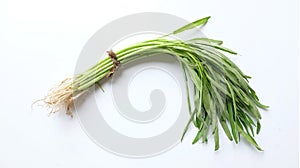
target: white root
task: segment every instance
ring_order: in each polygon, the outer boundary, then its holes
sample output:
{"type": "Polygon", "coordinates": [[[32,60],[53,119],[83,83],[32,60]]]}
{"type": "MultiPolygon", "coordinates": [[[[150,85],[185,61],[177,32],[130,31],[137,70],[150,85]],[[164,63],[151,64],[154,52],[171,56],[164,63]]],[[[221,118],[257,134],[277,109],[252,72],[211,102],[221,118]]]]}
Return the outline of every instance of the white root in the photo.
{"type": "Polygon", "coordinates": [[[73,106],[74,101],[78,96],[79,95],[75,96],[74,97],[73,80],[72,78],[67,78],[64,80],[58,85],[51,89],[44,99],[39,100],[42,101],[43,101],[46,106],[50,109],[49,115],[62,110],[65,110],[67,115],[69,115],[72,117],[73,117],[73,113],[72,113],[71,109],[73,106]]]}

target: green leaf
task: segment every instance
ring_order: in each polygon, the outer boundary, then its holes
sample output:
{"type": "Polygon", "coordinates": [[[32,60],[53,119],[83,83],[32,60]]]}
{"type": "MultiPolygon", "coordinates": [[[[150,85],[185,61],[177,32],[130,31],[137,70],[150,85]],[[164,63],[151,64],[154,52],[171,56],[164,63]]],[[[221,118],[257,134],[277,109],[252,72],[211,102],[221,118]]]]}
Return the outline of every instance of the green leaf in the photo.
{"type": "Polygon", "coordinates": [[[105,92],[103,88],[99,82],[96,82],[96,85],[100,88],[103,93],[105,92]]]}
{"type": "Polygon", "coordinates": [[[232,54],[236,55],[238,53],[232,50],[217,44],[205,42],[206,41],[197,41],[197,44],[200,44],[206,46],[212,47],[216,49],[218,49],[229,53],[232,54]]]}
{"type": "Polygon", "coordinates": [[[254,124],[252,120],[250,119],[249,121],[248,117],[249,118],[245,112],[241,110],[240,111],[240,120],[241,120],[243,125],[246,129],[247,133],[250,134],[248,129],[250,129],[252,137],[253,136],[254,136],[253,126],[254,124]]]}
{"type": "Polygon", "coordinates": [[[202,143],[207,142],[207,136],[209,131],[209,127],[210,121],[209,117],[207,116],[205,120],[205,124],[203,128],[202,141],[202,143]]]}
{"type": "Polygon", "coordinates": [[[202,135],[202,143],[207,143],[208,139],[207,141],[208,130],[209,132],[209,127],[205,127],[205,128],[202,135]]]}
{"type": "Polygon", "coordinates": [[[201,137],[202,131],[200,129],[197,134],[192,143],[193,144],[197,143],[201,137]]]}
{"type": "Polygon", "coordinates": [[[230,132],[226,122],[225,120],[220,120],[220,123],[226,135],[229,139],[231,142],[233,140],[230,132]]]}
{"type": "Polygon", "coordinates": [[[250,124],[251,124],[255,126],[255,124],[251,118],[247,113],[244,113],[244,115],[250,124]]]}
{"type": "Polygon", "coordinates": [[[183,64],[181,62],[181,66],[183,71],[185,82],[186,92],[187,96],[188,108],[190,115],[192,114],[191,109],[191,101],[189,92],[190,90],[188,85],[190,84],[188,84],[187,73],[183,64]]]}
{"type": "Polygon", "coordinates": [[[261,125],[259,121],[257,121],[257,127],[256,134],[260,134],[259,133],[261,129],[261,125]]]}
{"type": "Polygon", "coordinates": [[[212,114],[211,118],[212,122],[211,120],[212,124],[212,129],[214,132],[217,127],[217,111],[215,103],[216,103],[216,102],[215,98],[211,103],[211,108],[210,106],[211,114],[212,114]]]}
{"type": "Polygon", "coordinates": [[[261,148],[253,138],[254,137],[252,137],[246,133],[244,132],[242,128],[241,129],[239,125],[237,128],[240,134],[251,144],[256,147],[259,151],[263,151],[261,148]]]}
{"type": "Polygon", "coordinates": [[[233,111],[231,102],[228,102],[227,106],[228,108],[229,116],[229,120],[231,128],[231,130],[233,137],[235,141],[235,143],[238,143],[237,135],[236,130],[236,125],[235,123],[233,111]]]}
{"type": "Polygon", "coordinates": [[[203,104],[206,111],[209,117],[211,117],[211,105],[210,105],[212,101],[211,100],[211,96],[210,96],[208,88],[205,86],[204,87],[202,95],[203,93],[203,104]]]}
{"type": "Polygon", "coordinates": [[[214,133],[215,149],[216,152],[219,148],[219,138],[218,127],[216,127],[214,133]]]}
{"type": "MultiPolygon", "coordinates": [[[[245,116],[240,116],[239,118],[240,122],[245,129],[248,134],[250,135],[250,130],[249,132],[249,128],[253,128],[252,127],[248,121],[243,117],[245,116]]],[[[254,136],[253,133],[253,132],[251,132],[252,134],[251,135],[254,136]]],[[[241,113],[243,113],[242,111],[241,113]]]]}
{"type": "Polygon", "coordinates": [[[194,119],[194,117],[197,111],[195,110],[190,114],[190,118],[184,129],[183,133],[182,134],[181,141],[182,141],[189,127],[189,126],[194,119]]]}
{"type": "Polygon", "coordinates": [[[255,100],[255,104],[259,107],[263,109],[265,109],[269,108],[269,106],[261,104],[259,101],[255,100]]]}
{"type": "Polygon", "coordinates": [[[174,35],[190,29],[192,29],[198,26],[206,24],[210,17],[210,16],[203,18],[195,21],[184,26],[172,32],[174,33],[171,34],[175,34],[174,35]]]}
{"type": "Polygon", "coordinates": [[[190,117],[190,118],[184,129],[183,133],[182,134],[181,141],[182,141],[189,127],[189,126],[193,120],[194,118],[194,116],[196,112],[195,110],[190,117]]]}
{"type": "Polygon", "coordinates": [[[188,41],[194,42],[199,41],[203,41],[216,44],[218,45],[222,45],[223,43],[223,41],[219,40],[212,39],[208,38],[204,38],[200,37],[202,38],[194,38],[188,41]]]}
{"type": "Polygon", "coordinates": [[[207,76],[207,77],[210,81],[213,86],[217,88],[221,91],[226,94],[229,94],[227,90],[221,85],[217,82],[212,79],[211,77],[207,76]]]}

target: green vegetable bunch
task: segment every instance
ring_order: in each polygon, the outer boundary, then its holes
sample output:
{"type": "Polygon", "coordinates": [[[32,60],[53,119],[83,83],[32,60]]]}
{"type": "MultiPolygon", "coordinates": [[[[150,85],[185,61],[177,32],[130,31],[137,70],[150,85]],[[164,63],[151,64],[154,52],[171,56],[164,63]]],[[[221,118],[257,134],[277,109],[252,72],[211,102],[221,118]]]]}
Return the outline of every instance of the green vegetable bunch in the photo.
{"type": "MultiPolygon", "coordinates": [[[[259,150],[262,150],[254,139],[254,135],[259,133],[261,116],[258,107],[264,109],[269,107],[260,103],[255,91],[249,85],[248,80],[250,77],[244,74],[224,53],[236,55],[237,53],[229,49],[222,46],[222,41],[205,38],[194,38],[186,41],[167,38],[169,35],[173,35],[198,26],[206,24],[210,17],[206,17],[191,23],[165,36],[135,44],[116,52],[109,51],[108,56],[86,71],[71,78],[66,79],[56,87],[51,90],[47,96],[43,99],[47,106],[51,109],[51,113],[58,111],[63,108],[66,109],[67,114],[72,115],[71,110],[74,100],[81,96],[88,88],[98,83],[102,79],[109,78],[118,68],[120,64],[124,64],[141,58],[163,53],[174,56],[181,64],[186,81],[190,78],[194,86],[193,101],[190,94],[188,94],[187,99],[189,105],[190,119],[183,133],[182,139],[191,123],[199,130],[193,142],[193,144],[202,139],[202,142],[207,142],[207,138],[210,130],[214,136],[215,146],[215,150],[219,150],[219,130],[221,125],[228,138],[238,144],[241,135],[251,144],[259,150]]],[[[190,88],[186,82],[187,94],[190,88]]]]}

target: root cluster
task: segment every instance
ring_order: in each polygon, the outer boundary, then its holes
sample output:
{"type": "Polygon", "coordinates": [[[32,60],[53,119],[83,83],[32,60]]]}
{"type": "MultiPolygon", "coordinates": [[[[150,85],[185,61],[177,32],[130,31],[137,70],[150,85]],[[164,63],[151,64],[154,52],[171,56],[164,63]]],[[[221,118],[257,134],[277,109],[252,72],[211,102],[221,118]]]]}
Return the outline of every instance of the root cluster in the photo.
{"type": "Polygon", "coordinates": [[[62,110],[65,110],[67,115],[69,115],[72,117],[73,117],[73,113],[72,113],[71,109],[73,105],[74,99],[77,97],[73,96],[74,92],[73,85],[73,79],[71,78],[67,78],[60,83],[60,84],[51,89],[47,95],[43,99],[39,100],[42,101],[49,110],[49,115],[62,110]]]}

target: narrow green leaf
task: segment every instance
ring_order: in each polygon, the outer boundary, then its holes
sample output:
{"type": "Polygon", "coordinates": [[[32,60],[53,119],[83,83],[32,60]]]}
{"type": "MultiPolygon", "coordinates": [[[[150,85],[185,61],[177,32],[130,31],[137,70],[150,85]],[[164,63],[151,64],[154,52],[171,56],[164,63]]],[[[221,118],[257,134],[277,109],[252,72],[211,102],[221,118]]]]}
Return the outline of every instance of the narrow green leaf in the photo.
{"type": "Polygon", "coordinates": [[[218,45],[222,45],[223,43],[223,41],[219,40],[212,39],[208,38],[204,38],[200,37],[202,38],[194,38],[190,40],[187,41],[191,42],[202,41],[213,43],[218,45]]]}
{"type": "Polygon", "coordinates": [[[216,152],[219,148],[219,138],[218,127],[216,127],[214,133],[215,149],[216,152]]]}
{"type": "Polygon", "coordinates": [[[221,91],[226,94],[229,94],[227,90],[221,85],[210,77],[208,75],[207,77],[210,81],[212,85],[219,89],[221,91]]]}
{"type": "Polygon", "coordinates": [[[253,136],[254,136],[253,126],[255,126],[255,125],[252,120],[245,112],[241,110],[241,114],[240,112],[241,116],[241,120],[244,122],[244,126],[247,126],[247,131],[249,134],[248,129],[249,128],[250,129],[252,137],[253,136]]]}
{"type": "Polygon", "coordinates": [[[260,134],[259,133],[261,129],[261,125],[259,121],[257,121],[257,125],[256,134],[260,134]]]}
{"type": "Polygon", "coordinates": [[[205,123],[205,120],[202,118],[202,114],[201,117],[196,116],[195,119],[198,126],[196,127],[199,129],[201,129],[205,123]]]}
{"type": "Polygon", "coordinates": [[[209,131],[209,127],[210,121],[209,117],[207,116],[205,120],[205,124],[206,123],[204,127],[203,127],[202,142],[202,143],[207,142],[207,136],[209,131]]]}
{"type": "Polygon", "coordinates": [[[206,111],[209,117],[211,117],[211,105],[210,105],[212,101],[211,100],[211,96],[210,96],[208,88],[205,86],[203,86],[204,90],[203,88],[203,104],[206,111]]]}
{"type": "Polygon", "coordinates": [[[188,108],[190,115],[192,114],[191,109],[191,104],[190,93],[189,92],[190,90],[188,84],[189,86],[188,81],[186,71],[184,66],[181,62],[181,66],[183,71],[185,82],[186,92],[187,96],[188,108]]]}
{"type": "Polygon", "coordinates": [[[193,144],[197,143],[201,137],[202,131],[200,129],[197,134],[192,143],[193,144]]]}
{"type": "Polygon", "coordinates": [[[196,43],[206,46],[213,47],[213,48],[221,50],[229,53],[232,54],[236,55],[238,53],[228,48],[224,47],[223,46],[212,43],[204,42],[205,41],[200,42],[200,41],[196,43]]]}
{"type": "Polygon", "coordinates": [[[211,120],[212,124],[212,129],[214,132],[217,127],[217,110],[215,106],[216,100],[213,100],[211,103],[211,108],[210,106],[211,114],[212,114],[211,118],[212,122],[211,120]]]}
{"type": "Polygon", "coordinates": [[[269,108],[269,106],[261,104],[259,101],[255,100],[255,104],[259,107],[263,109],[265,109],[269,108]]]}
{"type": "Polygon", "coordinates": [[[210,16],[203,18],[195,21],[184,26],[172,32],[174,33],[171,34],[177,34],[187,30],[192,29],[198,26],[206,24],[210,17],[210,16]]]}
{"type": "Polygon", "coordinates": [[[238,143],[238,141],[236,133],[236,124],[235,124],[237,120],[236,117],[236,110],[235,97],[232,89],[230,84],[229,84],[227,80],[226,81],[226,82],[231,94],[232,102],[228,102],[228,109],[230,117],[230,123],[232,130],[232,134],[236,143],[238,143]],[[232,109],[232,105],[233,103],[233,107],[232,109]]]}
{"type": "Polygon", "coordinates": [[[200,86],[200,90],[197,89],[197,87],[194,87],[195,92],[197,93],[195,97],[195,103],[194,101],[195,106],[198,104],[197,110],[198,109],[197,115],[196,115],[198,119],[202,121],[204,124],[205,122],[202,117],[201,112],[202,112],[202,108],[203,92],[203,82],[201,79],[200,86]]]}
{"type": "Polygon", "coordinates": [[[105,92],[103,88],[99,82],[96,82],[96,85],[100,88],[103,93],[105,92]]]}
{"type": "Polygon", "coordinates": [[[256,126],[252,119],[248,114],[244,112],[244,114],[249,123],[253,125],[254,126],[256,126]]]}
{"type": "Polygon", "coordinates": [[[237,127],[237,128],[240,134],[251,144],[256,147],[259,151],[263,151],[261,148],[253,138],[254,137],[252,137],[243,131],[244,130],[240,128],[240,126],[237,127]]]}
{"type": "Polygon", "coordinates": [[[237,110],[235,96],[233,90],[231,86],[231,84],[229,84],[227,80],[226,80],[228,87],[230,91],[232,100],[233,107],[234,117],[235,122],[236,120],[237,111],[235,110],[237,110]]]}
{"type": "MultiPolygon", "coordinates": [[[[239,118],[242,125],[245,129],[248,134],[250,135],[250,133],[249,129],[252,128],[250,124],[251,123],[247,123],[249,122],[243,117],[245,116],[243,116],[239,117],[239,118]]],[[[252,132],[252,136],[255,136],[253,134],[252,132]]]]}
{"type": "Polygon", "coordinates": [[[229,139],[231,142],[233,140],[230,132],[226,122],[225,120],[220,120],[220,123],[226,135],[229,139]]]}
{"type": "Polygon", "coordinates": [[[258,109],[255,104],[251,105],[250,106],[250,110],[254,115],[257,120],[261,119],[261,115],[258,109]]]}
{"type": "MultiPolygon", "coordinates": [[[[194,119],[194,117],[197,111],[195,109],[192,114],[191,113],[190,118],[187,124],[186,125],[182,135],[181,140],[182,141],[187,131],[190,124],[194,119]]],[[[202,85],[199,86],[202,87],[202,85]]]]}
{"type": "Polygon", "coordinates": [[[251,134],[254,138],[254,133],[253,126],[251,125],[249,126],[251,133],[251,134]]]}
{"type": "Polygon", "coordinates": [[[233,137],[235,141],[235,143],[238,143],[237,135],[236,130],[236,125],[235,123],[233,111],[231,102],[228,102],[227,106],[228,108],[229,116],[229,120],[231,128],[231,130],[233,137]]]}

